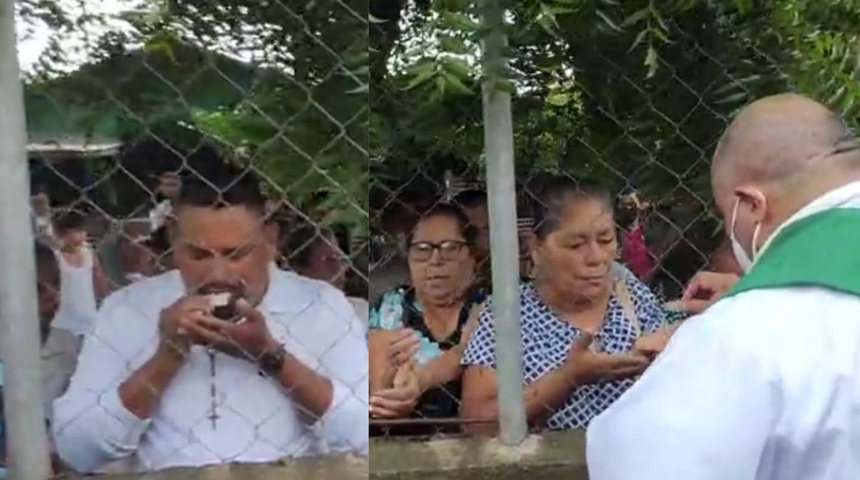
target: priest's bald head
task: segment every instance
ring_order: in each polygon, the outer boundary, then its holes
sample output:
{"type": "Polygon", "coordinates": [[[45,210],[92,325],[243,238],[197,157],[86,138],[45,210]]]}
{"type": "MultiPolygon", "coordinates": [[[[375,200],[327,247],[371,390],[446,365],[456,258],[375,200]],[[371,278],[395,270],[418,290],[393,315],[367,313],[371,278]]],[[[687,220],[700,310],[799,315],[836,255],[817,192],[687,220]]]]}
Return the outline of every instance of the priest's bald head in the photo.
{"type": "Polygon", "coordinates": [[[839,115],[811,99],[795,94],[782,94],[761,99],[745,107],[732,122],[718,144],[712,164],[712,185],[717,205],[725,220],[727,232],[733,233],[744,252],[753,259],[757,251],[777,227],[806,205],[827,192],[860,179],[860,141],[847,127],[839,115]]]}

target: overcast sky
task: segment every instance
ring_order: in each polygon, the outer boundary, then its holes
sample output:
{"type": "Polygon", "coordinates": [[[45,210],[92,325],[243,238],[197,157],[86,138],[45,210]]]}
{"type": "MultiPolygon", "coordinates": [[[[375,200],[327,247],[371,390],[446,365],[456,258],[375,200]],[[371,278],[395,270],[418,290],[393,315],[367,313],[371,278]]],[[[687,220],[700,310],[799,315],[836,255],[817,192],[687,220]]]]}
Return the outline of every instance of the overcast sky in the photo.
{"type": "MultiPolygon", "coordinates": [[[[133,9],[134,5],[141,3],[130,0],[57,0],[73,18],[78,18],[85,13],[102,17],[106,19],[108,26],[99,28],[97,32],[92,28],[85,32],[75,32],[62,38],[62,46],[74,64],[79,65],[87,60],[85,52],[88,43],[87,37],[96,37],[107,29],[122,29],[127,25],[117,17],[121,13],[133,9]]],[[[19,63],[24,72],[30,72],[40,56],[47,46],[50,32],[47,26],[43,25],[26,26],[20,19],[17,26],[19,63]]]]}

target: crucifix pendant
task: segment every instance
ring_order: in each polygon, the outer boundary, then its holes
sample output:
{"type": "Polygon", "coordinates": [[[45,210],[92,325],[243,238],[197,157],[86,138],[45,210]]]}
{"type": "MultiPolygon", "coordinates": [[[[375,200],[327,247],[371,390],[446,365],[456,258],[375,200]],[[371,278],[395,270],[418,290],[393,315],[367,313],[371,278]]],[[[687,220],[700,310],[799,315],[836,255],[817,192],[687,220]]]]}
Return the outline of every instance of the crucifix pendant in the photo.
{"type": "Polygon", "coordinates": [[[213,430],[217,430],[217,420],[220,418],[217,412],[217,399],[216,380],[215,351],[211,349],[208,351],[210,362],[210,372],[211,376],[210,389],[210,414],[208,418],[211,422],[213,430]]]}

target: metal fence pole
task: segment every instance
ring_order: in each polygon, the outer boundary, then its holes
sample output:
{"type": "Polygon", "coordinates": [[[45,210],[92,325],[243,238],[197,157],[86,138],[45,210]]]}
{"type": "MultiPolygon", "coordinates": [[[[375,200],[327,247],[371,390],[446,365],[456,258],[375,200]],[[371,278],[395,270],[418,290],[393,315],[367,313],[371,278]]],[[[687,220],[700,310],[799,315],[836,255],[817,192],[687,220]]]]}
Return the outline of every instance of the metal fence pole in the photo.
{"type": "Polygon", "coordinates": [[[483,0],[483,23],[485,34],[483,41],[483,111],[487,190],[491,228],[490,232],[493,294],[492,300],[495,323],[500,433],[503,444],[514,445],[521,443],[528,434],[523,396],[522,373],[521,338],[519,323],[519,286],[520,272],[516,204],[512,118],[510,94],[499,86],[506,79],[507,65],[505,56],[506,40],[503,23],[504,9],[500,0],[483,0]]]}
{"type": "Polygon", "coordinates": [[[22,87],[17,58],[14,7],[14,0],[0,0],[0,113],[0,177],[4,185],[0,189],[0,353],[3,365],[5,422],[7,433],[7,449],[10,478],[14,480],[43,480],[49,477],[48,451],[42,399],[40,357],[40,336],[37,305],[36,274],[30,218],[29,172],[26,151],[26,128],[22,87]]]}

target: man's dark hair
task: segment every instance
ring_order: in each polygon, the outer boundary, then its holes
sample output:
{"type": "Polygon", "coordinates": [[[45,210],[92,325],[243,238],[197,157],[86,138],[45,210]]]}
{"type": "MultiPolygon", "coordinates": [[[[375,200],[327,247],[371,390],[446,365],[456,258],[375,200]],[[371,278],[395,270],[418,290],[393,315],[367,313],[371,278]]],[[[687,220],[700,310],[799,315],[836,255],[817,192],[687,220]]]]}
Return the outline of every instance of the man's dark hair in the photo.
{"type": "Polygon", "coordinates": [[[55,233],[59,235],[72,231],[81,231],[86,230],[86,217],[78,211],[70,211],[61,214],[54,219],[53,225],[55,233]]]}
{"type": "Polygon", "coordinates": [[[334,233],[330,228],[318,226],[314,224],[304,224],[295,228],[289,233],[284,246],[285,251],[283,253],[287,257],[288,265],[294,269],[302,269],[309,266],[313,249],[318,244],[325,241],[337,242],[334,238],[334,233]]]}
{"type": "Polygon", "coordinates": [[[212,148],[200,148],[191,155],[200,163],[204,159],[211,163],[203,163],[210,166],[203,171],[187,172],[183,176],[179,194],[175,201],[176,209],[184,206],[213,208],[217,209],[238,206],[242,206],[261,214],[265,214],[266,200],[260,188],[259,181],[250,170],[224,164],[223,159],[212,148]],[[195,157],[206,157],[199,160],[195,157]]]}
{"type": "Polygon", "coordinates": [[[488,204],[487,193],[483,190],[477,189],[469,189],[471,190],[466,190],[459,193],[452,199],[452,203],[453,203],[461,208],[465,208],[469,209],[473,208],[484,207],[488,204]]]}

